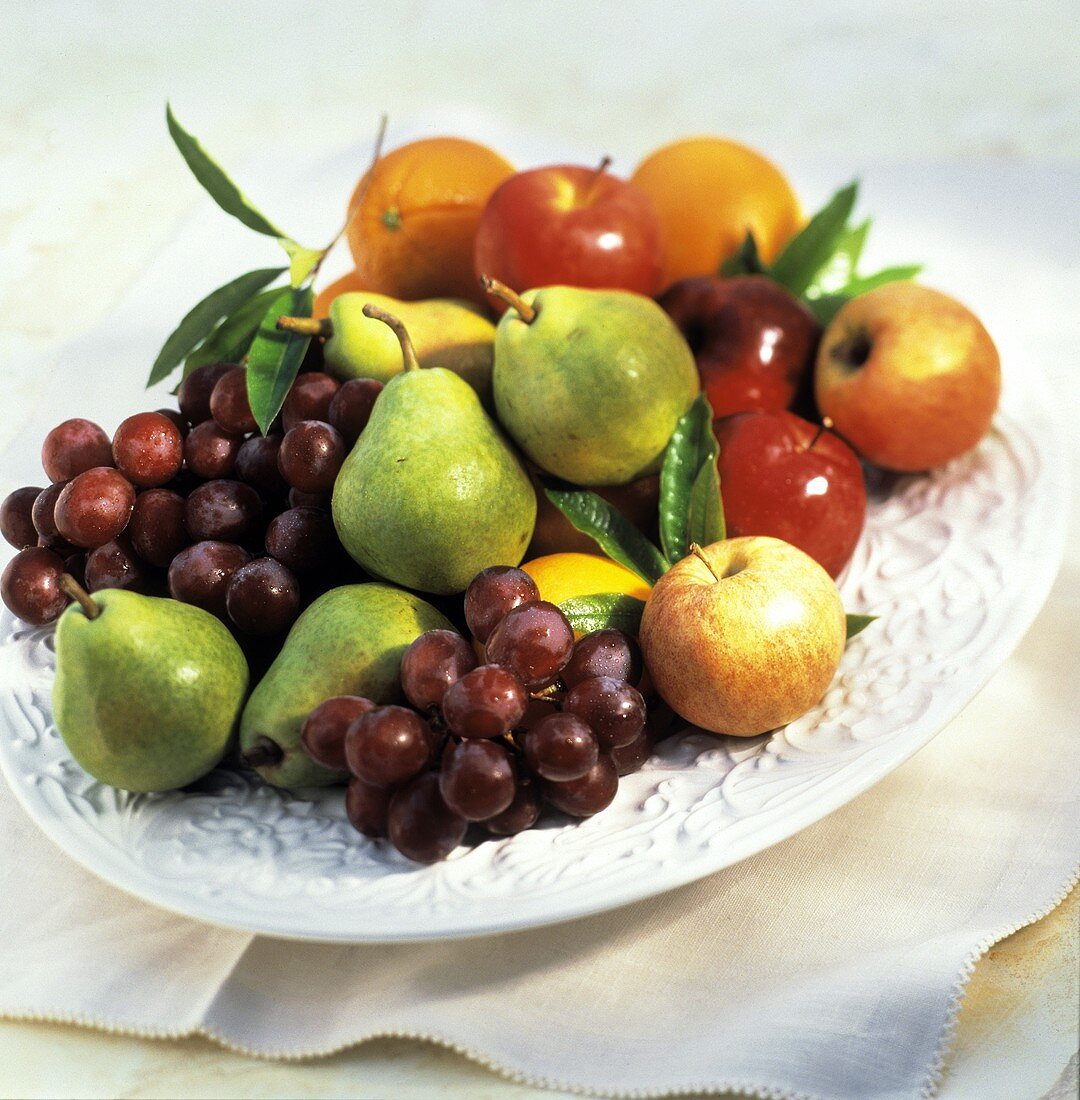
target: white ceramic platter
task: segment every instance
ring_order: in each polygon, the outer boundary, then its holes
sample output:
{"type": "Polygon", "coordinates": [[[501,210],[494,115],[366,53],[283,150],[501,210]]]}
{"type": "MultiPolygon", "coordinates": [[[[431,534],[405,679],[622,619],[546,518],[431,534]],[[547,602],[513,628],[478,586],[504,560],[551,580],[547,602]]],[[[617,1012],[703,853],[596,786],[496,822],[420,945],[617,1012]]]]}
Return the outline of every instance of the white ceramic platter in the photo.
{"type": "MultiPolygon", "coordinates": [[[[278,936],[341,942],[404,941],[469,936],[531,927],[613,908],[702,877],[777,843],[855,797],[911,756],[963,708],[1019,641],[1048,592],[1063,549],[1067,495],[1062,438],[1038,376],[1007,363],[1004,401],[990,436],[972,454],[926,477],[875,478],[866,530],[841,585],[846,609],[881,616],[847,647],[838,676],[819,706],[783,730],[752,740],[721,739],[689,731],[662,743],[657,754],[639,773],[623,779],[614,805],[586,823],[557,820],[508,840],[475,838],[442,864],[422,868],[354,832],[345,819],[341,791],[317,793],[312,801],[277,792],[247,775],[218,771],[193,792],[149,796],[120,793],[93,781],[72,762],[51,721],[52,630],[26,629],[6,615],[0,622],[0,767],[24,808],[57,845],[100,877],[147,901],[206,921],[278,936]]],[[[90,407],[84,413],[110,424],[148,404],[119,386],[112,418],[90,407]]],[[[169,273],[159,265],[146,279],[160,293],[169,273]]],[[[149,346],[168,329],[168,318],[140,339],[149,346]]],[[[133,306],[116,319],[113,334],[130,327],[133,306]]],[[[328,184],[307,180],[313,201],[328,184]]],[[[244,269],[225,259],[224,276],[244,269]]],[[[83,360],[105,353],[87,345],[83,360]]],[[[199,242],[214,248],[211,230],[199,242]]]]}

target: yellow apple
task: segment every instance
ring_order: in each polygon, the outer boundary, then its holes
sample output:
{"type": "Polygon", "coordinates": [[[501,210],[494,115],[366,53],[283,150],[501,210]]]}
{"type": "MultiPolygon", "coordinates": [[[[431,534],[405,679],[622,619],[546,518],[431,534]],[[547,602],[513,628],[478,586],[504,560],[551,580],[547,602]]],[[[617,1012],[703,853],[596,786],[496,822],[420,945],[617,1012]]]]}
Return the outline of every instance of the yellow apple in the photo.
{"type": "Polygon", "coordinates": [[[814,375],[815,397],[822,414],[831,418],[838,434],[870,462],[892,470],[914,472],[939,466],[971,449],[987,432],[998,403],[1001,384],[999,354],[982,323],[968,308],[937,290],[907,282],[896,282],[876,288],[847,302],[826,329],[820,344],[814,375]]]}
{"type": "Polygon", "coordinates": [[[756,736],[796,719],[820,701],[837,670],[846,640],[846,619],[839,593],[828,573],[806,553],[779,539],[764,536],[733,538],[702,547],[673,566],[652,588],[641,620],[640,643],[649,674],[662,699],[683,718],[707,731],[738,736],[756,736]]]}

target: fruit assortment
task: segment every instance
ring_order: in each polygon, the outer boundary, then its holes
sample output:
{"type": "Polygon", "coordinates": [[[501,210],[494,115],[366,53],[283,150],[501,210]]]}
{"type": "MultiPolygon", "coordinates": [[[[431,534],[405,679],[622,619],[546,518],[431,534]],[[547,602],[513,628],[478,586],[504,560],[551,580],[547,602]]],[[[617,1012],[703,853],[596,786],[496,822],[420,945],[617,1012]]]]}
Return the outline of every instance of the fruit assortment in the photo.
{"type": "Polygon", "coordinates": [[[137,792],[185,787],[224,760],[290,791],[342,783],[350,823],[420,863],[445,858],[475,823],[497,837],[532,828],[546,809],[579,819],[602,811],[678,718],[719,734],[755,737],[801,716],[824,696],[847,640],[871,619],[845,613],[835,582],[857,546],[867,509],[863,462],[914,474],[952,460],[976,445],[989,428],[1001,388],[997,350],[977,318],[952,298],[912,282],[914,265],[858,273],[869,222],[851,223],[857,189],[850,184],[807,220],[781,171],[754,151],[718,137],[679,141],[648,156],[628,180],[598,166],[557,165],[518,172],[493,150],[458,138],[430,138],[381,154],[384,126],[340,232],[324,249],[301,246],[255,208],[169,110],[169,133],[196,176],[223,210],[284,247],[288,265],[244,273],[197,304],[168,338],[150,371],[151,385],[181,369],[176,407],[132,414],[111,434],[79,417],[56,426],[41,446],[47,485],[18,488],[0,504],[0,532],[17,551],[0,578],[2,601],[27,624],[57,624],[56,724],[75,760],[99,781],[137,792]],[[346,239],[357,269],[314,293],[322,263],[339,238],[346,239]]]}

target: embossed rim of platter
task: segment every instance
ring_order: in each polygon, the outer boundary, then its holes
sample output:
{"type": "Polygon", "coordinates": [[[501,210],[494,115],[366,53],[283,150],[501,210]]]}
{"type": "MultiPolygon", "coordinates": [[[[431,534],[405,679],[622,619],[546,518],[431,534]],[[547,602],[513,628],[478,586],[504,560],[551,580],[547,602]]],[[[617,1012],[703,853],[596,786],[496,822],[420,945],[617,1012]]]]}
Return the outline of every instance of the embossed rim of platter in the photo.
{"type": "Polygon", "coordinates": [[[129,797],[94,784],[69,761],[47,715],[49,631],[9,630],[0,648],[0,700],[7,719],[0,742],[0,768],[28,813],[57,845],[97,875],[140,898],[205,921],[276,936],[343,942],[390,942],[478,935],[539,926],[627,904],[707,875],[777,843],[854,798],[916,752],[971,699],[1020,639],[1045,598],[1063,552],[1067,493],[1062,439],[1040,381],[1027,372],[1020,390],[1008,390],[992,436],[972,455],[924,479],[903,479],[874,506],[867,533],[841,586],[850,610],[884,610],[876,596],[893,591],[922,602],[888,614],[849,646],[835,687],[815,712],[766,739],[738,742],[689,733],[664,744],[658,762],[622,781],[619,800],[601,816],[579,825],[543,829],[461,850],[447,862],[420,869],[350,833],[341,816],[339,792],[305,803],[235,777],[196,795],[129,797]],[[316,859],[305,847],[274,852],[283,830],[304,837],[306,825],[339,841],[342,829],[356,853],[380,853],[355,865],[340,845],[316,859]],[[903,708],[875,732],[876,706],[903,704],[912,684],[924,686],[921,711],[905,719],[903,708]],[[911,645],[902,623],[921,614],[924,649],[911,645]],[[925,602],[936,597],[959,608],[952,620],[931,614],[925,602]],[[904,537],[908,581],[894,574],[904,537]],[[934,653],[952,629],[965,643],[934,653]],[[926,539],[944,540],[928,555],[926,539]],[[277,832],[266,824],[274,813],[280,818],[277,832]],[[960,507],[962,517],[939,514],[960,507]],[[200,822],[194,807],[210,810],[200,822]],[[206,878],[211,864],[222,874],[206,878]]]}

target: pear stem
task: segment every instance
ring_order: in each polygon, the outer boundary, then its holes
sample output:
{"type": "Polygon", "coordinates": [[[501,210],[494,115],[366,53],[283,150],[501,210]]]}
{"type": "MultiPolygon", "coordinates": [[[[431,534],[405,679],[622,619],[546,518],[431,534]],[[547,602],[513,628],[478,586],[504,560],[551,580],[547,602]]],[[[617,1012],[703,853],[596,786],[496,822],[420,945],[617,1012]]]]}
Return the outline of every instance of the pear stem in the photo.
{"type": "Polygon", "coordinates": [[[612,158],[608,155],[604,155],[589,181],[582,195],[582,202],[588,202],[597,183],[612,162],[612,158]]]}
{"type": "Polygon", "coordinates": [[[812,439],[807,445],[805,449],[807,451],[811,450],[825,431],[832,431],[834,425],[831,417],[825,416],[812,439]]]}
{"type": "Polygon", "coordinates": [[[537,315],[537,310],[526,302],[513,290],[498,280],[482,274],[480,280],[485,292],[501,300],[508,306],[516,310],[522,321],[530,325],[537,315]]]}
{"type": "Polygon", "coordinates": [[[705,566],[713,577],[715,581],[719,582],[721,578],[716,573],[712,566],[706,557],[700,545],[696,543],[691,543],[690,548],[691,554],[699,559],[705,566]]]}
{"type": "Polygon", "coordinates": [[[300,317],[280,316],[277,321],[276,329],[310,337],[320,337],[328,340],[333,334],[333,326],[329,318],[318,319],[306,317],[300,317]]]}
{"type": "Polygon", "coordinates": [[[88,619],[92,620],[101,614],[102,608],[90,595],[70,574],[63,573],[59,581],[59,586],[64,593],[74,600],[77,601],[88,619]]]}
{"type": "Polygon", "coordinates": [[[412,341],[402,321],[397,317],[368,302],[363,309],[364,316],[382,321],[390,327],[398,338],[402,351],[405,371],[420,370],[420,365],[412,341]]]}

